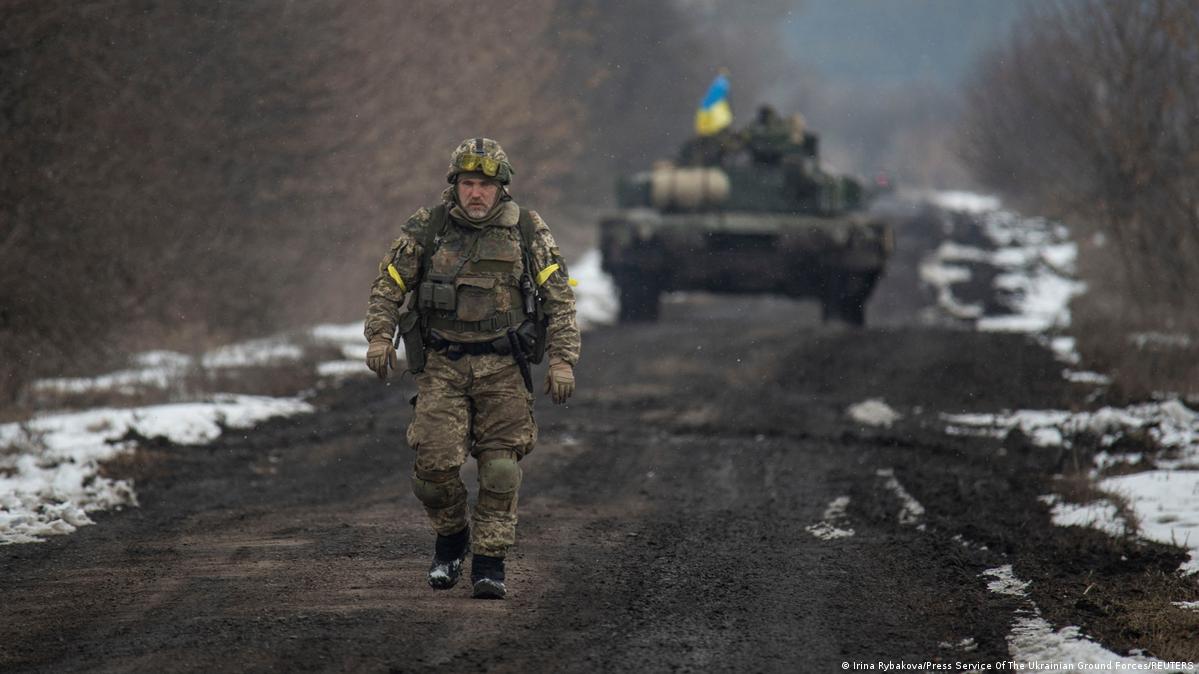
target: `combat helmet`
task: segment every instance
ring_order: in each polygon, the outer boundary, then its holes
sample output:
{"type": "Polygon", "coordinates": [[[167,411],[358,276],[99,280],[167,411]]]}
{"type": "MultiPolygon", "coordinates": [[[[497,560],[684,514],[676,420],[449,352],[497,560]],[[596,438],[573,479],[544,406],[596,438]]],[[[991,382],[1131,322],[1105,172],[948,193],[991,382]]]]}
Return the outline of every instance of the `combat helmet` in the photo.
{"type": "Polygon", "coordinates": [[[476,137],[463,140],[453,152],[447,174],[447,181],[452,184],[460,173],[479,172],[496,179],[503,185],[508,185],[511,176],[514,172],[506,154],[497,141],[488,138],[476,137]]]}

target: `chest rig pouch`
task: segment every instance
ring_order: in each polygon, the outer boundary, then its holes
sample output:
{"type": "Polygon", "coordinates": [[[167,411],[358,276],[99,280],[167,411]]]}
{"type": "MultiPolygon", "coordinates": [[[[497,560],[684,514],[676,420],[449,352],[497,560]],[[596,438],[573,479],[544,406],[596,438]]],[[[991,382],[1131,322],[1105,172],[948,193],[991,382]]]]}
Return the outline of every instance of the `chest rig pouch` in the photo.
{"type": "Polygon", "coordinates": [[[420,284],[417,299],[417,305],[422,309],[431,309],[443,312],[454,312],[457,306],[454,279],[453,275],[439,274],[430,274],[426,280],[420,284]]]}
{"type": "Polygon", "coordinates": [[[437,239],[426,254],[428,260],[418,292],[416,308],[425,317],[425,324],[430,329],[450,334],[451,338],[466,342],[495,337],[496,333],[506,328],[519,326],[525,320],[519,282],[522,272],[521,239],[514,228],[493,226],[480,229],[455,228],[437,239]]]}

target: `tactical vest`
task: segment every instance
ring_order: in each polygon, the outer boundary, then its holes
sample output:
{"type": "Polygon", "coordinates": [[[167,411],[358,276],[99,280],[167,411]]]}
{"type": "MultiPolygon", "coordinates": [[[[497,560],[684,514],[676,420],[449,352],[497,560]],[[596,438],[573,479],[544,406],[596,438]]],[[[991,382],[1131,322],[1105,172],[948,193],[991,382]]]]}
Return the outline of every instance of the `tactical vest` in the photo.
{"type": "Polygon", "coordinates": [[[488,226],[480,229],[450,225],[450,217],[445,204],[433,209],[423,242],[422,277],[416,296],[416,308],[421,315],[425,328],[454,334],[469,341],[492,337],[519,326],[528,318],[521,285],[529,263],[526,239],[531,237],[534,222],[522,207],[517,227],[488,226]]]}

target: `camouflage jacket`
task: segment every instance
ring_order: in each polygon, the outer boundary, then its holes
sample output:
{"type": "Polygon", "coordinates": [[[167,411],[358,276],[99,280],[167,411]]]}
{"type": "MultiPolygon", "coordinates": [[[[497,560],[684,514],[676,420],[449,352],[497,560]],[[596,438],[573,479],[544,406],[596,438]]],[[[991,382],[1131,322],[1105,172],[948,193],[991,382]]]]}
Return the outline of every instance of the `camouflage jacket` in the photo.
{"type": "MultiPolygon", "coordinates": [[[[364,331],[367,340],[393,336],[404,301],[426,277],[430,270],[421,269],[423,243],[431,218],[431,209],[421,208],[408,219],[380,263],[377,277],[372,285],[364,331]]],[[[580,356],[581,340],[575,317],[575,300],[560,252],[544,220],[534,211],[528,211],[535,225],[530,251],[533,277],[540,285],[544,311],[548,317],[548,356],[574,365],[580,356]]],[[[514,201],[501,204],[498,215],[481,228],[450,216],[443,236],[430,262],[431,269],[454,268],[469,254],[472,240],[484,252],[488,246],[503,249],[505,241],[521,245],[518,225],[519,209],[514,201]]],[[[484,269],[477,274],[504,277],[511,275],[517,278],[523,273],[523,258],[511,263],[510,270],[499,274],[488,274],[484,265],[489,261],[476,254],[466,261],[468,271],[472,266],[484,269]]],[[[502,330],[485,333],[464,333],[439,330],[444,338],[454,341],[480,341],[502,334],[502,330]]],[[[498,291],[493,301],[499,311],[519,309],[519,294],[498,291]]],[[[467,311],[464,296],[459,294],[459,312],[467,311]]],[[[462,287],[460,293],[471,292],[474,288],[462,287]]]]}

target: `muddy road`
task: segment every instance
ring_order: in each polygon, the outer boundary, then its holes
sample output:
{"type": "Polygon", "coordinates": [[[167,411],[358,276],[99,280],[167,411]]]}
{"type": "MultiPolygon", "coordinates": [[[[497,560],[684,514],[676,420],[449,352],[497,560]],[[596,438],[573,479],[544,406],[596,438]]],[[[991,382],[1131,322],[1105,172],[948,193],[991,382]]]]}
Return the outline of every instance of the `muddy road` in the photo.
{"type": "Polygon", "coordinates": [[[1009,437],[1006,441],[946,435],[940,413],[1027,407],[1068,408],[1080,398],[1048,351],[1027,337],[936,327],[916,320],[921,295],[901,287],[914,272],[900,261],[871,307],[876,327],[859,331],[820,325],[814,305],[767,299],[673,298],[659,324],[587,332],[576,397],[564,408],[538,401],[541,442],[525,463],[517,547],[509,559],[509,600],[472,601],[467,583],[439,593],[424,583],[433,539],[407,481],[413,455],[403,441],[413,387],[408,377],[388,387],[362,377],[318,392],[318,414],[270,422],[250,432],[231,431],[201,449],[152,442],[111,471],[136,478],[141,507],[96,516],[97,524],[41,544],[0,547],[0,671],[195,671],[262,670],[385,671],[841,671],[843,661],[988,662],[1007,660],[1010,625],[1023,600],[989,591],[984,571],[1011,563],[1049,623],[1114,634],[1107,647],[1132,647],[1137,638],[1105,627],[1104,592],[1132,575],[1177,568],[1178,553],[1155,545],[1121,548],[1096,531],[1054,528],[1038,498],[1069,457],[1009,437]],[[846,416],[850,404],[881,398],[904,416],[889,427],[864,426],[846,416]]]}

